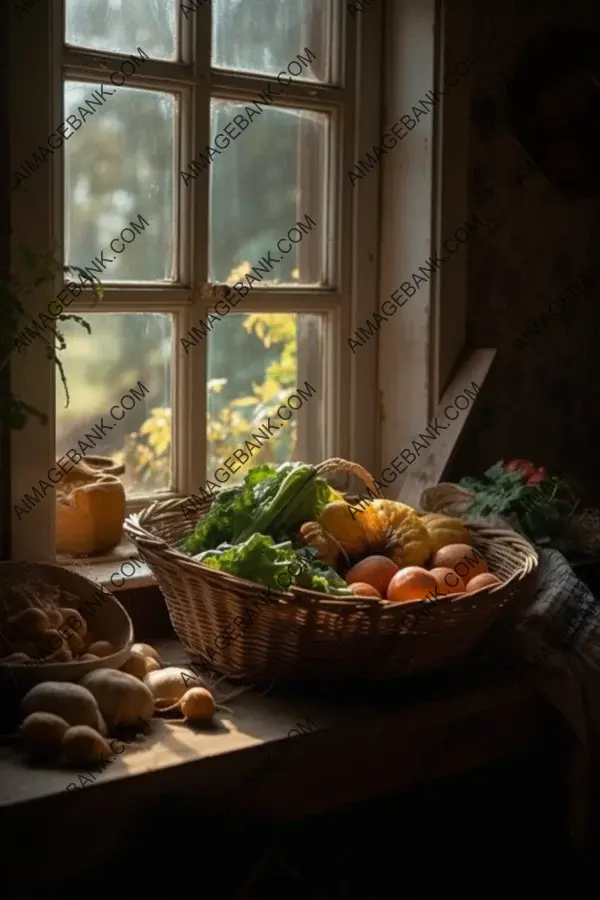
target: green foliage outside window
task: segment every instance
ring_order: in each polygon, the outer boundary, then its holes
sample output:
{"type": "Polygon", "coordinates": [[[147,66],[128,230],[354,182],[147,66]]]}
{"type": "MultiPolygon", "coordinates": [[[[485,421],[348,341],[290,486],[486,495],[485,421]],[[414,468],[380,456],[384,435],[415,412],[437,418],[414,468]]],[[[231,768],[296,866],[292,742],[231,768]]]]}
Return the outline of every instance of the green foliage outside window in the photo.
{"type": "MultiPolygon", "coordinates": [[[[245,396],[236,396],[223,403],[223,395],[228,386],[228,378],[210,378],[207,385],[208,397],[207,443],[208,447],[207,477],[211,477],[216,468],[250,437],[270,417],[275,420],[276,411],[295,389],[297,378],[296,356],[297,350],[295,316],[291,314],[263,314],[257,313],[235,318],[242,321],[244,331],[257,337],[267,352],[275,349],[276,355],[266,368],[264,381],[252,382],[251,391],[245,396]]],[[[139,429],[127,436],[124,451],[115,455],[117,459],[125,464],[130,475],[134,478],[138,490],[152,490],[155,483],[164,483],[170,473],[171,431],[171,409],[154,408],[139,429]]],[[[252,455],[252,464],[281,462],[293,457],[296,440],[296,422],[293,414],[277,434],[277,439],[268,441],[260,452],[252,455]]]]}

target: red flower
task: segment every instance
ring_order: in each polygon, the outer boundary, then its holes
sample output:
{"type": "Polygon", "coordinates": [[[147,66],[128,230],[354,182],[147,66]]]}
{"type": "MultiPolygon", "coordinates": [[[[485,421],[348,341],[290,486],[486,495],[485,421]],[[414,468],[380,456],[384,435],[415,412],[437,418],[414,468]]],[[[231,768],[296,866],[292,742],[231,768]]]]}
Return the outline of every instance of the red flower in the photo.
{"type": "Polygon", "coordinates": [[[505,472],[519,472],[522,476],[523,480],[526,481],[537,473],[536,467],[529,461],[522,459],[516,459],[507,463],[504,468],[505,472]]]}
{"type": "Polygon", "coordinates": [[[547,478],[547,471],[544,467],[540,467],[536,472],[528,478],[526,483],[529,485],[537,485],[547,478]]]}

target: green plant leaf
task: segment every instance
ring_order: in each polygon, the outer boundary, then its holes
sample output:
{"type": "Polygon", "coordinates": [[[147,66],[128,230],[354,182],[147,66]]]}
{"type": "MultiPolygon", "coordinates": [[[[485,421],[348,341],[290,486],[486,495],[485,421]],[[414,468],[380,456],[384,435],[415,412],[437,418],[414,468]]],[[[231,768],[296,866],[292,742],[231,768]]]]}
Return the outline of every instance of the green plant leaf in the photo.
{"type": "MultiPolygon", "coordinates": [[[[6,365],[14,348],[14,340],[27,322],[28,317],[25,309],[18,296],[26,287],[13,278],[9,282],[5,280],[0,283],[0,328],[2,352],[0,356],[0,369],[6,365]]],[[[76,266],[63,267],[51,254],[41,255],[22,243],[18,249],[24,268],[31,274],[29,288],[39,286],[56,272],[75,272],[91,283],[96,299],[103,298],[103,289],[101,283],[95,283],[84,270],[76,266]]],[[[22,429],[26,424],[29,416],[34,416],[46,425],[46,418],[41,412],[12,393],[7,402],[0,407],[0,414],[5,425],[10,429],[22,429]]],[[[46,345],[46,356],[58,366],[65,393],[67,407],[69,404],[69,395],[64,369],[58,353],[66,348],[66,341],[63,334],[54,326],[49,325],[50,339],[42,334],[41,338],[46,345]]],[[[72,319],[91,334],[91,327],[87,321],[74,313],[58,317],[62,320],[72,319]]]]}
{"type": "MultiPolygon", "coordinates": [[[[65,315],[60,315],[57,317],[59,321],[73,320],[83,327],[91,335],[91,327],[89,323],[81,317],[75,314],[67,314],[65,315]]],[[[63,340],[64,342],[64,337],[60,335],[63,340]]],[[[66,347],[66,342],[64,346],[66,347]]]]}
{"type": "Polygon", "coordinates": [[[484,472],[484,476],[491,480],[495,480],[499,476],[504,474],[503,463],[502,461],[499,461],[484,472]]]}
{"type": "Polygon", "coordinates": [[[465,476],[459,480],[458,485],[463,488],[467,490],[474,491],[480,491],[482,486],[480,481],[470,476],[465,476]]]}

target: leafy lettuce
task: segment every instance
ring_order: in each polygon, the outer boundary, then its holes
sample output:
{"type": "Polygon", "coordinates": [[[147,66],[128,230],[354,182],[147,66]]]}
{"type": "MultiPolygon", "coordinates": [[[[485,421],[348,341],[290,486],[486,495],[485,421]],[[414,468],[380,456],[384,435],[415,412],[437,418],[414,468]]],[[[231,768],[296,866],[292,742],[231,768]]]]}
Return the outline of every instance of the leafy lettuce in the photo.
{"type": "Polygon", "coordinates": [[[315,551],[310,548],[295,549],[292,543],[302,522],[317,519],[326,504],[340,497],[318,474],[313,466],[294,461],[276,467],[264,465],[250,469],[240,486],[222,490],[216,496],[208,513],[199,520],[194,531],[180,542],[178,548],[206,566],[261,584],[274,590],[287,590],[292,584],[331,595],[353,596],[343,579],[331,568],[315,558],[315,551]]]}
{"type": "Polygon", "coordinates": [[[339,596],[352,596],[351,592],[341,577],[332,569],[324,564],[313,559],[302,551],[295,551],[290,541],[277,543],[269,536],[255,533],[244,541],[234,545],[224,543],[220,547],[197,554],[194,559],[209,567],[252,581],[257,582],[278,591],[285,590],[292,584],[312,590],[339,596]]]}
{"type": "Polygon", "coordinates": [[[294,461],[276,467],[264,465],[250,469],[240,486],[222,490],[216,496],[208,513],[198,521],[195,531],[181,542],[179,549],[191,555],[219,547],[223,543],[233,545],[245,542],[252,534],[269,535],[279,542],[293,537],[303,522],[316,519],[326,504],[338,496],[322,478],[318,477],[317,471],[313,466],[294,461]]]}

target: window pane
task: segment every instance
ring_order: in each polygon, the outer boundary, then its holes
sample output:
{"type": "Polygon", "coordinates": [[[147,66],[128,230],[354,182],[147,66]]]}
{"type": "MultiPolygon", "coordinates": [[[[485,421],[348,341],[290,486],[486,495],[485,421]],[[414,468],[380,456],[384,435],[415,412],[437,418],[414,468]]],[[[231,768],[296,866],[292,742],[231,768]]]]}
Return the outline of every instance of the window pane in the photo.
{"type": "Polygon", "coordinates": [[[71,449],[79,453],[114,457],[127,466],[121,478],[129,494],[170,489],[172,481],[170,448],[171,440],[171,385],[172,317],[166,314],[113,313],[101,314],[87,312],[83,315],[91,327],[91,335],[72,320],[61,323],[60,328],[66,339],[67,349],[61,353],[71,401],[66,409],[63,386],[57,376],[57,424],[56,451],[58,460],[71,449]],[[78,441],[91,446],[86,450],[78,441]]]}
{"type": "MultiPolygon", "coordinates": [[[[277,313],[231,314],[212,329],[208,345],[208,463],[207,478],[215,482],[215,472],[227,459],[231,468],[239,470],[233,475],[226,469],[230,483],[242,479],[249,467],[264,463],[279,463],[287,460],[300,459],[316,462],[324,458],[322,415],[323,395],[321,373],[323,353],[323,321],[320,316],[277,313]],[[236,451],[240,466],[230,459],[236,451]]],[[[216,481],[227,477],[220,473],[216,481]]]]}
{"type": "Polygon", "coordinates": [[[293,64],[290,74],[303,80],[327,81],[331,43],[329,30],[330,12],[330,0],[262,0],[253,3],[246,0],[213,0],[212,14],[213,22],[213,43],[212,64],[218,67],[277,76],[283,70],[286,74],[283,83],[287,82],[288,65],[300,54],[306,58],[308,48],[316,58],[299,74],[293,64]]]}
{"type": "Polygon", "coordinates": [[[150,56],[159,59],[174,59],[176,54],[176,14],[179,3],[173,0],[97,0],[66,0],[66,42],[84,48],[128,54],[140,47],[150,56]]]}
{"type": "Polygon", "coordinates": [[[177,116],[176,99],[170,94],[145,90],[117,88],[114,95],[104,96],[103,105],[96,109],[101,84],[69,82],[65,85],[65,117],[75,116],[79,121],[65,143],[65,243],[67,263],[85,268],[92,266],[92,274],[102,282],[121,281],[163,281],[175,278],[174,201],[173,181],[174,161],[174,133],[177,116]],[[91,112],[86,113],[86,101],[90,102],[91,112]]]}
{"type": "MultiPolygon", "coordinates": [[[[317,285],[324,283],[325,262],[323,250],[325,243],[325,179],[327,154],[328,118],[325,114],[278,107],[262,110],[259,121],[254,121],[228,146],[211,160],[210,257],[210,281],[232,283],[266,258],[267,262],[253,287],[269,284],[290,284],[317,285]],[[303,222],[306,232],[296,225],[303,222]],[[307,215],[314,224],[306,221],[307,215]]],[[[246,105],[222,100],[213,100],[211,108],[212,135],[217,136],[236,116],[248,116],[246,105]]]]}

